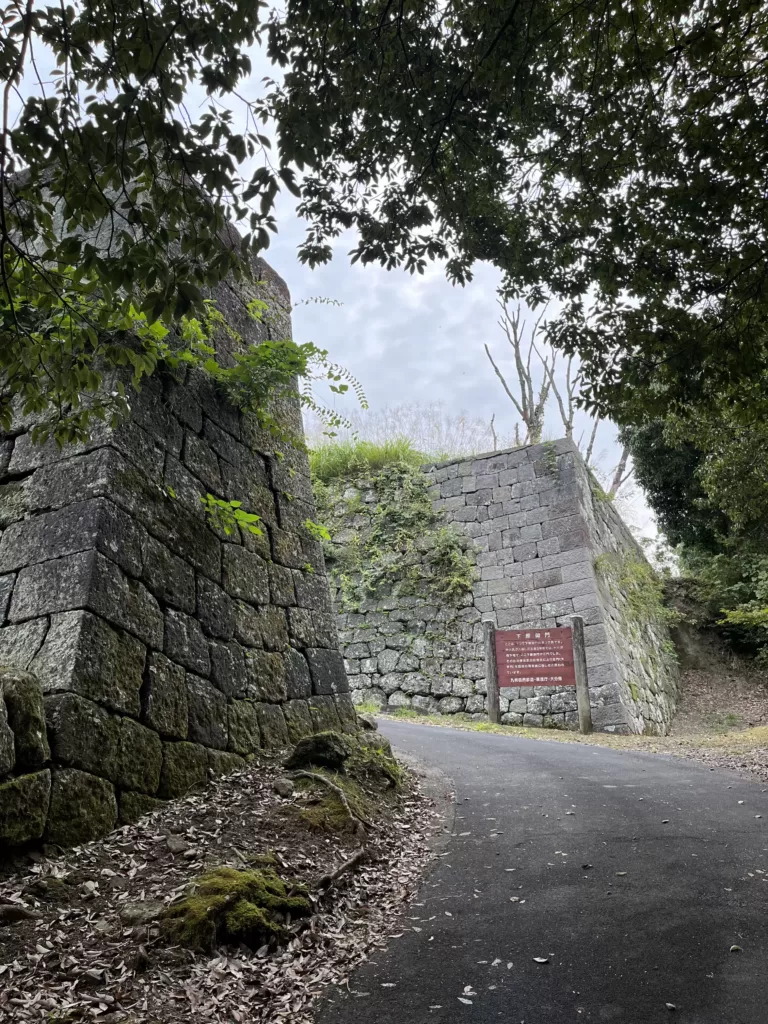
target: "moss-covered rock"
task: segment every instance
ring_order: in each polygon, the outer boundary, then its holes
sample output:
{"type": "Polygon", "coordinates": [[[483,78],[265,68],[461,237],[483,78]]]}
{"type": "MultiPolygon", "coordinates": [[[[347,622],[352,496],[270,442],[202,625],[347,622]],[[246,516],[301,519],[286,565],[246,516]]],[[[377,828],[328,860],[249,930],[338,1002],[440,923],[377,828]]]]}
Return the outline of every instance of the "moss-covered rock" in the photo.
{"type": "Polygon", "coordinates": [[[290,741],[295,744],[305,736],[311,735],[314,730],[307,700],[297,699],[286,702],[282,707],[290,741]]]}
{"type": "Polygon", "coordinates": [[[255,704],[259,726],[262,749],[269,751],[273,751],[286,748],[290,742],[283,712],[281,706],[263,703],[255,704]]]}
{"type": "Polygon", "coordinates": [[[48,769],[34,773],[23,775],[0,784],[0,847],[5,844],[16,845],[40,838],[44,832],[51,793],[51,774],[48,769]]]}
{"type": "Polygon", "coordinates": [[[42,690],[39,680],[30,673],[11,668],[0,668],[0,698],[4,698],[7,710],[8,724],[14,735],[15,748],[16,770],[32,771],[40,768],[50,759],[50,751],[47,739],[42,690]]]}
{"type": "Polygon", "coordinates": [[[344,771],[345,762],[353,754],[353,748],[347,738],[335,732],[329,731],[308,736],[300,740],[285,762],[286,769],[300,769],[312,767],[324,767],[336,772],[344,771]]]}
{"type": "Polygon", "coordinates": [[[206,781],[208,762],[206,748],[193,743],[181,742],[163,742],[163,758],[158,795],[162,799],[174,799],[183,795],[193,786],[206,781]]]}
{"type": "Polygon", "coordinates": [[[117,775],[122,721],[120,717],[108,713],[92,702],[72,693],[44,697],[45,713],[53,760],[57,763],[114,781],[117,775]]]}
{"type": "Polygon", "coordinates": [[[234,753],[211,749],[207,749],[208,762],[208,766],[211,772],[216,775],[225,775],[241,769],[246,766],[244,758],[234,753]]]}
{"type": "Polygon", "coordinates": [[[315,733],[329,730],[336,731],[341,730],[341,724],[333,696],[327,695],[315,695],[308,699],[308,705],[315,733]]]}
{"type": "Polygon", "coordinates": [[[124,718],[122,722],[116,781],[119,786],[151,795],[157,792],[159,784],[163,758],[162,744],[156,733],[130,718],[124,718]]]}
{"type": "Polygon", "coordinates": [[[232,700],[228,706],[229,726],[229,737],[228,744],[230,752],[246,756],[256,752],[261,747],[259,720],[255,705],[250,700],[232,700]]]}
{"type": "Polygon", "coordinates": [[[283,934],[287,919],[310,915],[311,907],[303,887],[293,882],[285,883],[272,868],[241,870],[230,867],[220,867],[203,876],[195,885],[192,892],[178,903],[168,908],[162,919],[163,928],[170,941],[195,949],[211,951],[217,943],[228,942],[244,943],[254,949],[283,934]]]}
{"type": "Polygon", "coordinates": [[[144,793],[125,791],[119,795],[119,819],[121,824],[132,824],[145,815],[166,806],[165,802],[144,793]]]}
{"type": "Polygon", "coordinates": [[[118,813],[114,787],[106,780],[73,768],[55,769],[52,774],[51,799],[45,838],[49,843],[65,846],[77,845],[101,836],[112,830],[116,823],[118,813]]]}
{"type": "Polygon", "coordinates": [[[360,727],[352,700],[349,694],[338,694],[334,696],[334,702],[341,727],[343,732],[353,734],[359,731],[360,727]]]}

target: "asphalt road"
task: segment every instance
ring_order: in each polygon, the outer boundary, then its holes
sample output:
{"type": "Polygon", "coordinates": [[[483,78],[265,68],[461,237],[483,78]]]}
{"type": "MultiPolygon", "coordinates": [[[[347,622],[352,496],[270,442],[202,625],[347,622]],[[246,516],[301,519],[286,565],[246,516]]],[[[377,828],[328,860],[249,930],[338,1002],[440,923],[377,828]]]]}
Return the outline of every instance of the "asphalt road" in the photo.
{"type": "Polygon", "coordinates": [[[427,1021],[526,1024],[585,1022],[712,1024],[768,1024],[768,796],[758,784],[681,760],[593,747],[387,722],[380,726],[396,748],[440,769],[454,779],[457,813],[452,835],[402,922],[402,935],[352,975],[349,994],[335,993],[317,1016],[320,1024],[410,1024],[427,1021]]]}

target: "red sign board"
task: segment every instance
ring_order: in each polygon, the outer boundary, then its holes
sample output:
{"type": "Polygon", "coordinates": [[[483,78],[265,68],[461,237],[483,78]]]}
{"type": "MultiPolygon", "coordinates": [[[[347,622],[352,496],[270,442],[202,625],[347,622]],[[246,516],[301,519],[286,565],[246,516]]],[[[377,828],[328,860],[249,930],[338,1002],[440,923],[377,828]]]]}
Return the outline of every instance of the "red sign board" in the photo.
{"type": "Polygon", "coordinates": [[[495,637],[498,684],[500,688],[537,686],[576,686],[571,627],[547,628],[538,628],[515,630],[495,630],[495,637]]]}

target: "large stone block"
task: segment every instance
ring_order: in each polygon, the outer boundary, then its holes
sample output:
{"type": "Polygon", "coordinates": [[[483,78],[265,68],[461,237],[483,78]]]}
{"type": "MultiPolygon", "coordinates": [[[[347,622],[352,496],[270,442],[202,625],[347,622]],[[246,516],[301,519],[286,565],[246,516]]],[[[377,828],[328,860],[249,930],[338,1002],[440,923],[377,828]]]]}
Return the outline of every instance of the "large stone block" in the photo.
{"type": "Polygon", "coordinates": [[[297,604],[301,607],[312,610],[327,610],[330,605],[330,594],[327,576],[321,574],[308,572],[303,570],[295,570],[294,575],[294,584],[297,604]]]}
{"type": "Polygon", "coordinates": [[[51,786],[51,774],[48,769],[30,774],[22,775],[0,784],[0,848],[22,844],[41,838],[43,834],[48,814],[51,786]]]}
{"type": "Polygon", "coordinates": [[[294,585],[293,570],[270,562],[268,570],[269,575],[271,603],[283,607],[289,607],[296,604],[296,597],[294,585]]]}
{"type": "Polygon", "coordinates": [[[227,643],[213,641],[210,645],[211,682],[228,697],[243,699],[247,693],[246,652],[235,640],[227,643]]]}
{"type": "Polygon", "coordinates": [[[188,736],[191,741],[209,747],[226,750],[228,741],[228,718],[226,697],[210,683],[206,680],[189,673],[187,677],[188,726],[188,736]]]}
{"type": "Polygon", "coordinates": [[[114,781],[117,777],[120,748],[121,718],[108,713],[93,703],[73,693],[63,693],[44,698],[46,719],[53,762],[114,781]]]}
{"type": "Polygon", "coordinates": [[[144,564],[143,578],[147,586],[160,601],[190,614],[194,613],[196,605],[195,582],[194,570],[187,561],[172,552],[163,544],[154,537],[147,534],[143,548],[144,564]]]}
{"type": "Polygon", "coordinates": [[[26,568],[19,573],[11,605],[10,621],[17,622],[49,614],[83,608],[93,612],[133,634],[149,645],[161,646],[163,633],[163,617],[157,602],[142,584],[128,577],[112,562],[96,551],[86,551],[26,568]]]}
{"type": "Polygon", "coordinates": [[[22,669],[28,669],[43,643],[49,625],[47,617],[31,620],[19,625],[10,625],[0,628],[0,664],[12,666],[22,669]]]}
{"type": "Polygon", "coordinates": [[[5,703],[2,699],[2,694],[0,694],[0,778],[12,771],[16,763],[15,744],[14,735],[8,723],[7,711],[5,703]]]}
{"type": "Polygon", "coordinates": [[[440,714],[452,714],[462,712],[465,707],[465,699],[457,696],[447,696],[440,699],[438,703],[439,707],[438,709],[440,714]]]}
{"type": "Polygon", "coordinates": [[[304,655],[293,647],[289,647],[284,654],[285,662],[287,695],[290,700],[304,700],[312,694],[312,680],[308,664],[304,655]]]}
{"type": "Polygon", "coordinates": [[[111,831],[117,822],[118,809],[113,785],[104,779],[73,768],[56,768],[52,774],[50,805],[45,836],[48,843],[65,847],[87,842],[111,831]]]}
{"type": "Polygon", "coordinates": [[[208,443],[191,432],[186,432],[182,453],[182,460],[191,473],[203,483],[204,487],[216,494],[222,493],[222,480],[218,458],[208,443]]]}
{"type": "Polygon", "coordinates": [[[234,700],[228,705],[229,727],[229,733],[228,750],[244,756],[254,753],[260,748],[261,744],[258,713],[255,704],[249,700],[234,700]]]}
{"type": "Polygon", "coordinates": [[[316,649],[307,649],[306,655],[312,680],[313,693],[317,695],[327,695],[348,692],[349,688],[342,655],[338,650],[316,649]]]}
{"type": "Polygon", "coordinates": [[[163,758],[158,795],[162,799],[174,799],[183,795],[194,786],[206,782],[208,762],[206,749],[198,744],[187,742],[164,742],[163,747],[163,758]]]}
{"type": "Polygon", "coordinates": [[[278,653],[254,649],[247,652],[245,657],[246,691],[249,698],[256,701],[281,702],[287,699],[288,691],[285,657],[278,653]]]}
{"type": "Polygon", "coordinates": [[[39,677],[44,694],[73,692],[115,711],[138,716],[140,709],[140,691],[142,686],[146,651],[144,644],[123,630],[116,630],[101,618],[86,611],[75,611],[53,615],[43,646],[32,662],[31,670],[39,677]]]}
{"type": "Polygon", "coordinates": [[[341,727],[337,709],[333,697],[329,695],[315,695],[308,699],[309,710],[315,732],[328,731],[338,731],[341,727]]]}
{"type": "Polygon", "coordinates": [[[210,673],[210,661],[209,646],[199,623],[195,618],[170,608],[166,615],[164,652],[169,658],[195,673],[207,677],[210,673]]]}
{"type": "Polygon", "coordinates": [[[222,581],[224,588],[231,597],[255,605],[269,604],[270,598],[269,570],[263,558],[241,546],[227,544],[223,546],[222,561],[222,581]]]}
{"type": "Polygon", "coordinates": [[[342,731],[349,733],[355,733],[360,729],[356,712],[350,694],[336,694],[333,699],[335,704],[338,717],[341,725],[342,731]]]}
{"type": "Polygon", "coordinates": [[[215,776],[223,776],[244,768],[246,763],[245,759],[241,756],[235,753],[207,748],[208,772],[215,776]]]}
{"type": "Polygon", "coordinates": [[[199,576],[197,582],[197,616],[204,630],[209,636],[225,640],[229,640],[233,637],[235,629],[235,606],[233,601],[222,588],[205,577],[199,576]]]}
{"type": "Polygon", "coordinates": [[[285,718],[282,709],[279,705],[261,703],[255,705],[259,726],[262,748],[268,751],[283,749],[289,745],[290,741],[285,718]]]}
{"type": "MultiPolygon", "coordinates": [[[[51,756],[47,739],[42,690],[39,680],[33,675],[20,670],[0,668],[0,706],[4,701],[7,712],[7,723],[11,730],[15,752],[15,767],[17,772],[22,770],[29,772],[42,767],[51,756]]],[[[4,742],[0,738],[0,750],[4,742]]],[[[3,759],[0,753],[0,765],[3,759]]],[[[4,772],[0,768],[0,777],[4,772]]]]}
{"type": "Polygon", "coordinates": [[[159,785],[162,762],[162,744],[157,734],[130,718],[122,718],[119,742],[119,753],[115,781],[118,786],[150,795],[156,793],[159,785]]]}
{"type": "Polygon", "coordinates": [[[145,794],[128,791],[124,791],[119,794],[119,824],[133,824],[145,815],[161,809],[167,804],[163,801],[145,794]]]}
{"type": "Polygon", "coordinates": [[[188,732],[188,710],[185,669],[175,664],[159,652],[151,652],[147,664],[146,678],[142,692],[142,721],[166,739],[186,739],[188,732]]]}
{"type": "Polygon", "coordinates": [[[313,614],[309,609],[297,607],[291,607],[287,609],[289,633],[292,640],[300,647],[315,647],[319,645],[319,641],[313,614]]]}
{"type": "Polygon", "coordinates": [[[312,719],[307,701],[302,699],[294,699],[286,702],[283,706],[283,710],[289,737],[291,743],[295,744],[303,737],[311,734],[314,730],[312,719]]]}
{"type": "Polygon", "coordinates": [[[96,549],[135,577],[141,574],[143,530],[123,511],[104,497],[63,507],[55,511],[31,517],[9,527],[3,534],[0,544],[0,573],[11,571],[41,562],[66,556],[83,550],[96,549]]]}

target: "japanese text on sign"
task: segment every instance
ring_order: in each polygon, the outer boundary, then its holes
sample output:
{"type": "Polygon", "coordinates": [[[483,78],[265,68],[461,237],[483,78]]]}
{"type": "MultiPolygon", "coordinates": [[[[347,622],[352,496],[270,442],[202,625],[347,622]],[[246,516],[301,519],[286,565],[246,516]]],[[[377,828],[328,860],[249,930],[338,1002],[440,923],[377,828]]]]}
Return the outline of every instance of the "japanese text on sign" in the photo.
{"type": "Polygon", "coordinates": [[[545,685],[575,686],[575,676],[571,626],[545,629],[497,630],[495,635],[498,683],[500,688],[545,685]]]}

